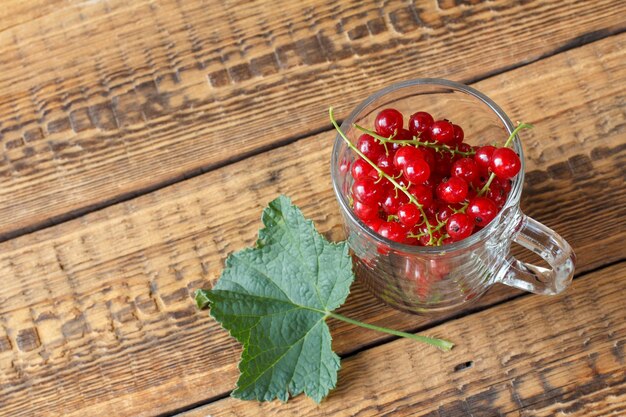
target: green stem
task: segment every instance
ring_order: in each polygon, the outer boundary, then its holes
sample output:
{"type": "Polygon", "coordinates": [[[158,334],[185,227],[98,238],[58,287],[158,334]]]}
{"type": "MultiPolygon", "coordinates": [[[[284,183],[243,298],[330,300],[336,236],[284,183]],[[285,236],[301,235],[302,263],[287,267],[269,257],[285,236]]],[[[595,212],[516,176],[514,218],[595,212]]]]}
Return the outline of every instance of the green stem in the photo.
{"type": "Polygon", "coordinates": [[[416,147],[425,147],[434,149],[440,153],[444,151],[454,155],[471,156],[475,154],[474,150],[463,152],[443,144],[439,144],[436,142],[423,142],[414,136],[414,139],[408,140],[393,139],[393,137],[387,138],[379,135],[375,132],[358,125],[359,124],[353,124],[354,127],[359,130],[372,136],[384,145],[388,143],[404,145],[413,145],[416,147]]]}
{"type": "MultiPolygon", "coordinates": [[[[512,133],[510,135],[506,142],[505,141],[504,147],[509,147],[512,143],[514,138],[518,132],[524,129],[530,129],[534,127],[530,124],[526,123],[519,123],[512,133]]],[[[495,178],[495,174],[491,173],[489,178],[487,182],[477,194],[477,196],[482,196],[488,191],[490,186],[492,182],[495,178]]]]}
{"type": "Polygon", "coordinates": [[[401,185],[391,176],[387,174],[359,150],[347,137],[343,132],[336,121],[333,114],[333,108],[329,106],[329,115],[331,122],[339,134],[347,145],[351,149],[377,171],[379,177],[383,177],[393,184],[395,188],[400,190],[408,197],[410,202],[416,206],[420,211],[425,221],[429,235],[429,244],[435,243],[434,241],[432,227],[428,220],[422,205],[417,200],[408,190],[407,188],[401,185]]]}
{"type": "Polygon", "coordinates": [[[361,322],[330,311],[329,316],[334,318],[354,325],[369,329],[401,337],[413,339],[436,347],[444,351],[449,351],[453,348],[454,344],[450,341],[414,334],[408,333],[387,328],[361,322]]]}
{"type": "Polygon", "coordinates": [[[533,125],[526,123],[519,123],[518,125],[510,135],[506,142],[505,141],[504,147],[509,147],[514,139],[514,138],[521,130],[526,129],[532,129],[533,125]]]}

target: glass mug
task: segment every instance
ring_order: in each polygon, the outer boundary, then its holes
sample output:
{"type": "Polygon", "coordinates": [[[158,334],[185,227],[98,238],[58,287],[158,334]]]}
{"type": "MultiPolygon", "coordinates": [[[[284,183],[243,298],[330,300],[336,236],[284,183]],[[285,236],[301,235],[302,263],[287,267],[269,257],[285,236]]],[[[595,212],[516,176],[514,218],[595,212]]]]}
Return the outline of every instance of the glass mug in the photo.
{"type": "MultiPolygon", "coordinates": [[[[514,179],[509,196],[501,211],[486,227],[461,241],[438,247],[411,246],[386,239],[370,229],[353,213],[349,201],[349,191],[353,181],[348,170],[340,168],[358,157],[337,134],[332,153],[331,168],[333,187],[342,212],[348,243],[354,254],[356,273],[373,295],[396,309],[418,314],[439,313],[455,309],[482,296],[493,284],[498,283],[539,294],[558,294],[569,286],[574,272],[575,256],[569,244],[552,230],[522,213],[519,206],[524,178],[524,156],[519,137],[515,137],[513,147],[522,161],[521,171],[514,179]],[[512,241],[536,253],[548,263],[549,268],[522,262],[511,255],[510,249],[512,241]]],[[[472,145],[503,144],[514,129],[510,119],[492,100],[471,87],[441,79],[417,79],[396,84],[379,91],[360,104],[342,124],[341,130],[355,143],[361,132],[354,127],[354,123],[371,129],[374,125],[374,119],[380,110],[391,107],[398,109],[405,116],[405,127],[409,115],[417,111],[428,111],[436,119],[449,118],[464,129],[466,141],[472,145]]]]}

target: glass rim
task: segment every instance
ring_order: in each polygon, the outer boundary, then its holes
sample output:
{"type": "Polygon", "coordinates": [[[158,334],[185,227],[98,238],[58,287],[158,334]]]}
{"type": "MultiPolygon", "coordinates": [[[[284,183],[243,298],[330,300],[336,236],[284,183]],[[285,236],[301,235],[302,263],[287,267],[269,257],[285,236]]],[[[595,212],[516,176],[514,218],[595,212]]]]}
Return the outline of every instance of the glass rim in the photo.
{"type": "MultiPolygon", "coordinates": [[[[513,182],[511,191],[504,205],[495,218],[485,227],[476,233],[460,241],[440,246],[420,246],[410,245],[393,241],[382,236],[375,232],[356,216],[350,206],[347,196],[342,193],[338,184],[339,170],[339,151],[344,140],[337,133],[333,146],[331,160],[331,177],[336,197],[344,213],[362,229],[364,233],[378,243],[383,244],[393,250],[410,254],[441,254],[453,251],[465,249],[487,238],[500,223],[502,217],[509,209],[518,203],[521,193],[525,172],[525,164],[522,146],[518,135],[516,134],[513,140],[513,147],[520,157],[521,163],[521,169],[513,182]]],[[[340,127],[344,133],[350,128],[355,118],[369,105],[376,100],[396,90],[419,85],[428,85],[447,88],[470,95],[488,106],[499,118],[509,135],[514,131],[514,125],[504,111],[491,99],[479,91],[466,85],[445,79],[431,78],[418,78],[393,84],[378,91],[371,95],[359,104],[342,123],[340,127]]]]}

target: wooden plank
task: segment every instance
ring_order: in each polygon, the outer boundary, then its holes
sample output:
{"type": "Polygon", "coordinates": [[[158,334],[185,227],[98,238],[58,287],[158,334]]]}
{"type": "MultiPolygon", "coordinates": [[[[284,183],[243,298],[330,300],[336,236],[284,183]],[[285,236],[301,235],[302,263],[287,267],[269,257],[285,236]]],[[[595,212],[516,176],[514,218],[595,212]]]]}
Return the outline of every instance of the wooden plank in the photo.
{"type": "Polygon", "coordinates": [[[284,142],[327,127],[325,108],[332,103],[350,108],[372,92],[395,81],[422,76],[474,79],[625,29],[626,3],[614,0],[547,2],[525,2],[502,0],[473,2],[429,1],[416,5],[397,0],[384,3],[352,1],[341,3],[318,0],[303,4],[286,0],[269,4],[264,2],[136,1],[113,0],[77,3],[51,10],[15,0],[2,2],[25,16],[37,17],[0,32],[0,182],[0,238],[9,238],[145,192],[284,142]]]}
{"type": "Polygon", "coordinates": [[[51,13],[57,12],[65,7],[71,6],[64,0],[32,0],[27,2],[19,1],[10,0],[3,1],[0,10],[0,32],[16,27],[25,23],[32,24],[33,21],[51,13]]]}
{"type": "Polygon", "coordinates": [[[449,336],[459,344],[451,352],[445,354],[408,340],[398,340],[360,353],[343,361],[338,380],[338,387],[319,406],[305,397],[297,397],[285,405],[279,402],[259,403],[228,398],[180,415],[186,417],[205,417],[210,415],[228,417],[280,415],[285,416],[433,416],[602,416],[626,414],[626,310],[623,305],[626,294],[626,264],[622,263],[590,274],[577,282],[566,295],[555,297],[528,296],[464,318],[446,323],[431,330],[429,334],[449,336]]]}
{"type": "MultiPolygon", "coordinates": [[[[331,240],[343,238],[339,213],[331,188],[327,165],[334,133],[326,132],[89,215],[0,244],[0,409],[8,415],[154,415],[226,393],[234,385],[239,347],[206,314],[196,312],[188,295],[196,288],[207,285],[219,275],[226,255],[255,241],[261,208],[279,193],[287,193],[331,240]]],[[[529,183],[523,201],[528,213],[562,233],[577,249],[580,272],[623,258],[624,229],[610,226],[624,218],[625,187],[619,176],[625,165],[623,101],[626,77],[623,56],[626,36],[621,34],[480,82],[475,86],[493,96],[508,111],[536,124],[535,130],[523,134],[528,150],[529,183]]],[[[342,313],[356,318],[401,329],[414,329],[431,321],[382,307],[357,284],[342,313]]],[[[343,354],[385,338],[332,322],[335,349],[343,354]]],[[[506,299],[516,293],[497,287],[482,300],[483,306],[506,299]]]]}

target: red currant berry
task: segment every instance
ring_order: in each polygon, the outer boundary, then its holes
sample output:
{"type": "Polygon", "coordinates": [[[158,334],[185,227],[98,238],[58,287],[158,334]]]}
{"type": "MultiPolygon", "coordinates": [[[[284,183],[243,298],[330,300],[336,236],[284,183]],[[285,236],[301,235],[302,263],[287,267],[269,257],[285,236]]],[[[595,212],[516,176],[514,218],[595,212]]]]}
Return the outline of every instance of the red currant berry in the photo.
{"type": "Polygon", "coordinates": [[[397,214],[399,222],[409,229],[412,229],[416,224],[420,222],[421,218],[421,214],[417,206],[411,203],[402,205],[398,208],[397,214]]]}
{"type": "Polygon", "coordinates": [[[377,114],[374,124],[376,132],[380,135],[385,137],[389,137],[397,131],[402,128],[403,124],[403,117],[401,113],[397,110],[393,109],[385,109],[377,114]]]}
{"type": "Polygon", "coordinates": [[[394,177],[398,175],[400,171],[396,167],[393,162],[394,158],[390,155],[381,155],[376,162],[376,165],[384,172],[388,175],[394,177]]]}
{"type": "MultiPolygon", "coordinates": [[[[435,206],[434,203],[429,207],[424,207],[424,212],[427,218],[431,219],[436,219],[437,211],[435,206]]],[[[435,224],[438,222],[434,221],[435,224]]]]}
{"type": "Polygon", "coordinates": [[[488,145],[484,146],[478,148],[474,156],[474,159],[482,172],[487,172],[490,166],[493,153],[496,148],[492,146],[488,145]]]}
{"type": "Polygon", "coordinates": [[[378,218],[378,208],[376,207],[366,205],[358,201],[354,201],[353,210],[356,215],[360,219],[365,222],[378,218]]]}
{"type": "Polygon", "coordinates": [[[448,176],[443,176],[439,174],[436,172],[431,172],[431,175],[428,181],[427,181],[423,184],[427,186],[432,189],[430,190],[435,190],[437,185],[445,178],[448,176]]]}
{"type": "Polygon", "coordinates": [[[437,142],[444,144],[451,145],[454,141],[454,130],[453,125],[449,122],[445,120],[438,120],[433,123],[430,130],[431,138],[437,142]]]}
{"type": "Polygon", "coordinates": [[[450,204],[459,203],[465,200],[468,194],[468,184],[462,179],[455,177],[450,177],[447,181],[443,181],[437,186],[436,190],[438,198],[443,201],[450,204]]]}
{"type": "Polygon", "coordinates": [[[474,228],[474,224],[472,220],[468,215],[461,213],[455,213],[449,217],[446,223],[446,231],[453,241],[459,241],[470,236],[474,228]]]}
{"type": "Polygon", "coordinates": [[[407,160],[423,159],[421,154],[418,149],[412,146],[404,146],[397,150],[394,156],[394,164],[398,169],[402,170],[407,160]]]}
{"type": "Polygon", "coordinates": [[[453,144],[458,145],[459,145],[463,142],[464,136],[464,132],[462,128],[459,125],[453,124],[453,139],[454,137],[453,144]]]}
{"type": "Polygon", "coordinates": [[[430,140],[430,129],[434,121],[433,117],[429,113],[425,112],[417,112],[410,116],[408,126],[410,131],[412,135],[419,137],[419,141],[426,141],[430,140]]]}
{"type": "Polygon", "coordinates": [[[447,219],[455,213],[454,209],[449,206],[446,204],[442,204],[439,209],[437,213],[436,218],[439,222],[443,222],[447,221],[447,219]]]}
{"type": "Polygon", "coordinates": [[[467,200],[469,201],[475,197],[476,197],[477,193],[476,189],[474,188],[470,188],[468,189],[468,193],[466,199],[467,200]]]}
{"type": "Polygon", "coordinates": [[[409,202],[408,198],[405,194],[394,189],[388,191],[382,203],[382,207],[386,214],[391,215],[395,215],[397,212],[400,206],[409,202]]]}
{"type": "Polygon", "coordinates": [[[352,191],[354,199],[364,204],[371,206],[378,206],[382,201],[385,196],[384,192],[385,192],[384,188],[382,184],[369,177],[367,177],[355,181],[352,187],[352,191]]]}
{"type": "Polygon", "coordinates": [[[432,188],[428,186],[421,184],[412,184],[408,191],[413,195],[419,204],[423,206],[424,209],[431,207],[433,204],[433,197],[432,188]]]}
{"type": "Polygon", "coordinates": [[[493,180],[497,180],[500,185],[506,194],[508,195],[512,188],[512,181],[509,179],[499,179],[497,178],[493,180]]]}
{"type": "Polygon", "coordinates": [[[409,160],[405,162],[403,170],[403,174],[406,179],[412,183],[417,184],[425,182],[429,178],[430,174],[430,167],[427,162],[423,159],[417,159],[413,160],[409,160]]]}
{"type": "Polygon", "coordinates": [[[484,227],[496,217],[498,211],[495,203],[491,200],[485,197],[476,197],[470,201],[466,211],[467,214],[477,226],[484,227]]]}
{"type": "Polygon", "coordinates": [[[395,222],[383,222],[378,229],[378,233],[382,236],[388,239],[393,241],[402,243],[405,241],[407,232],[405,228],[399,223],[395,222]]]}
{"type": "Polygon", "coordinates": [[[501,187],[500,183],[495,180],[490,184],[489,189],[485,195],[495,203],[498,208],[501,208],[504,204],[507,198],[507,194],[503,188],[501,187]]]}
{"type": "MultiPolygon", "coordinates": [[[[413,138],[411,132],[406,129],[402,128],[397,131],[395,138],[394,136],[394,140],[412,140],[413,138]]],[[[392,144],[394,145],[398,145],[398,147],[403,146],[398,144],[392,144]]]]}
{"type": "Polygon", "coordinates": [[[378,217],[373,219],[365,221],[364,222],[369,228],[376,232],[377,232],[379,228],[383,223],[384,221],[378,217]]]}
{"type": "Polygon", "coordinates": [[[451,170],[452,176],[460,178],[466,181],[467,183],[472,184],[476,183],[479,178],[479,170],[478,166],[475,161],[471,158],[462,158],[453,163],[451,170]]]}
{"type": "Polygon", "coordinates": [[[375,138],[367,134],[362,134],[359,138],[356,145],[357,149],[363,153],[367,158],[374,162],[376,162],[379,157],[385,154],[385,149],[382,144],[378,143],[375,138]]]}
{"type": "Polygon", "coordinates": [[[418,155],[428,163],[431,168],[431,172],[433,170],[432,169],[435,165],[435,158],[437,153],[434,149],[430,148],[417,148],[418,155]]]}
{"type": "Polygon", "coordinates": [[[390,190],[394,189],[395,188],[393,184],[385,178],[381,178],[378,173],[374,168],[369,174],[369,177],[377,183],[381,185],[383,190],[383,194],[385,194],[390,190]]]}
{"type": "Polygon", "coordinates": [[[434,170],[437,174],[442,176],[446,176],[450,175],[450,172],[452,164],[452,158],[450,154],[446,153],[436,153],[434,157],[434,170]]]}
{"type": "Polygon", "coordinates": [[[511,178],[518,174],[521,168],[521,162],[519,157],[511,148],[498,148],[493,153],[490,165],[491,170],[498,178],[505,179],[511,178]]]}
{"type": "Polygon", "coordinates": [[[360,158],[353,162],[351,169],[352,177],[356,180],[362,178],[367,177],[373,168],[364,160],[360,158]]]}

